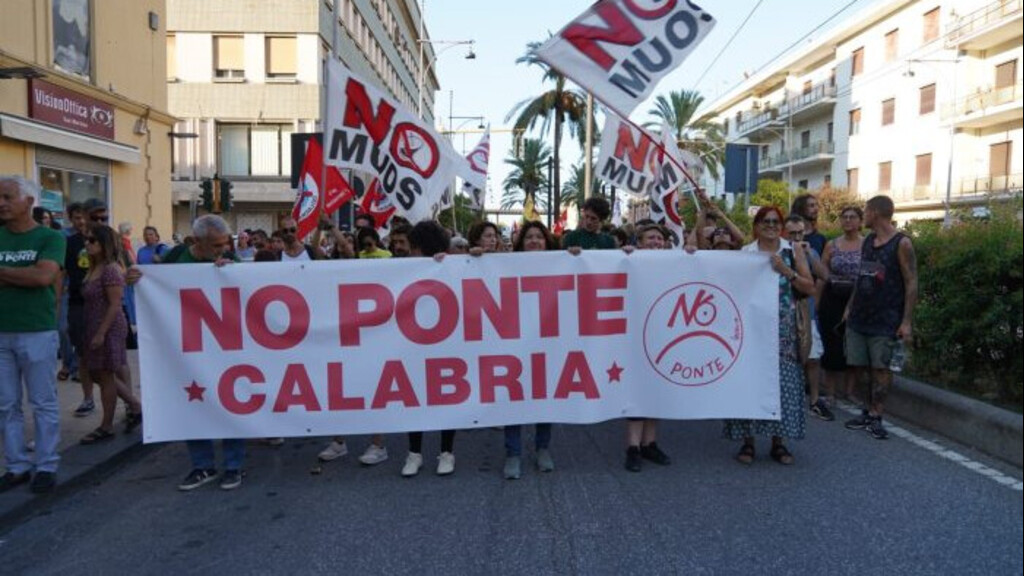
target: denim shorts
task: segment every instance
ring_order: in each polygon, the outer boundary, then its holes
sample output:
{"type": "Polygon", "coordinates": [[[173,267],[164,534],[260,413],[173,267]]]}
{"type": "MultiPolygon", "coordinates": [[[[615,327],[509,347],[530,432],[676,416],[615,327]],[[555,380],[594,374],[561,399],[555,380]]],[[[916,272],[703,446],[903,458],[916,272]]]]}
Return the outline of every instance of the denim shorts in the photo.
{"type": "Polygon", "coordinates": [[[896,343],[896,337],[865,335],[847,327],[845,332],[844,345],[847,365],[851,367],[870,367],[874,369],[888,369],[896,343]]]}

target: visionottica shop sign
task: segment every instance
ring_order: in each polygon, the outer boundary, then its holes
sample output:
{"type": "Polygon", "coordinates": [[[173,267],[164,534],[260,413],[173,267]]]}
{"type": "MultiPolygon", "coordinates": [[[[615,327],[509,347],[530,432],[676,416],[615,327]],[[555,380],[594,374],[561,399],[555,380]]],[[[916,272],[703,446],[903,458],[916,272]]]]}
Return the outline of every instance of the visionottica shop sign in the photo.
{"type": "Polygon", "coordinates": [[[29,84],[29,116],[34,119],[66,129],[110,140],[115,138],[114,121],[114,109],[111,105],[42,80],[32,79],[29,84]]]}

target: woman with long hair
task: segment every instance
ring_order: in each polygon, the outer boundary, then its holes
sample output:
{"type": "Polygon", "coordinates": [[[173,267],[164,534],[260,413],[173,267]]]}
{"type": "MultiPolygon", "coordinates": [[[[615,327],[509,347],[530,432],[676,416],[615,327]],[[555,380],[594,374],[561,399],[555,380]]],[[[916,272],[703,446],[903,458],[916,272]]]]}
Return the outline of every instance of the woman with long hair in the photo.
{"type": "MultiPolygon", "coordinates": [[[[513,246],[513,252],[534,252],[556,250],[560,248],[553,237],[544,224],[536,221],[529,221],[524,224],[519,233],[513,246]]],[[[503,474],[505,479],[517,479],[521,478],[522,429],[521,425],[504,426],[506,457],[503,474]]],[[[538,470],[542,472],[549,472],[554,470],[554,463],[549,448],[552,427],[551,423],[536,423],[535,428],[535,435],[534,440],[536,464],[538,470]]]]}
{"type": "Polygon", "coordinates": [[[469,242],[470,253],[480,254],[481,253],[502,252],[503,250],[501,233],[496,224],[489,221],[481,221],[472,225],[467,234],[467,239],[469,242]]]}
{"type": "Polygon", "coordinates": [[[781,237],[784,218],[780,208],[768,205],[758,211],[754,219],[754,241],[743,248],[743,251],[769,253],[772,268],[779,274],[778,292],[779,306],[779,374],[781,401],[781,420],[726,420],[724,434],[728,439],[744,441],[736,457],[743,464],[751,464],[755,457],[755,436],[771,436],[770,457],[777,462],[786,465],[793,464],[794,458],[785,445],[785,439],[802,439],[805,433],[804,400],[804,374],[798,350],[799,338],[797,330],[794,290],[810,296],[814,293],[815,285],[804,250],[800,244],[792,245],[781,237]]]}
{"type": "Polygon", "coordinates": [[[115,377],[116,373],[127,365],[126,339],[128,327],[121,305],[125,284],[125,272],[119,257],[120,236],[107,225],[95,225],[89,229],[85,236],[85,245],[89,260],[89,270],[83,283],[82,292],[85,303],[85,342],[88,349],[86,364],[92,378],[100,387],[103,413],[101,425],[81,439],[81,444],[91,444],[113,438],[113,421],[118,397],[122,398],[131,409],[126,426],[126,433],[134,430],[142,421],[141,405],[126,382],[115,377]]]}

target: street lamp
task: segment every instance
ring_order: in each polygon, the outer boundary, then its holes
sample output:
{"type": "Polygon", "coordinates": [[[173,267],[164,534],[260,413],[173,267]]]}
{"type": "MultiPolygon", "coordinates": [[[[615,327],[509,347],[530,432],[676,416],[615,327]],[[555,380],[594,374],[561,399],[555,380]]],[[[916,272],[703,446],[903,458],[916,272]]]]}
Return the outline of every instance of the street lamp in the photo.
{"type": "Polygon", "coordinates": [[[948,229],[951,225],[951,203],[953,160],[955,151],[956,121],[957,79],[957,64],[961,61],[959,46],[957,46],[954,59],[907,59],[908,67],[903,76],[911,79],[916,75],[909,64],[918,63],[948,63],[953,64],[953,69],[951,83],[953,114],[949,121],[949,152],[947,164],[947,175],[943,227],[948,229]]]}
{"type": "Polygon", "coordinates": [[[471,60],[477,58],[473,48],[475,41],[471,39],[465,40],[435,40],[425,39],[425,6],[426,0],[420,0],[419,36],[417,40],[419,69],[418,78],[418,99],[417,114],[422,120],[423,116],[423,94],[426,76],[426,69],[435,63],[442,53],[456,46],[465,45],[470,46],[464,59],[471,60]],[[445,46],[439,51],[435,52],[432,58],[424,63],[425,50],[425,44],[445,46]]]}

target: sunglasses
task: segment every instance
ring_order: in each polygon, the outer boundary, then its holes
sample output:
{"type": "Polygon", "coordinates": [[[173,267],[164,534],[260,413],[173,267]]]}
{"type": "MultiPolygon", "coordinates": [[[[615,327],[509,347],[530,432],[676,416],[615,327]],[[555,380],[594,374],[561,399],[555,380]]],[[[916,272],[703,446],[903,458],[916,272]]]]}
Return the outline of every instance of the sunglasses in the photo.
{"type": "Polygon", "coordinates": [[[294,234],[298,231],[297,227],[290,227],[286,228],[282,228],[281,231],[283,233],[290,234],[294,234]]]}

